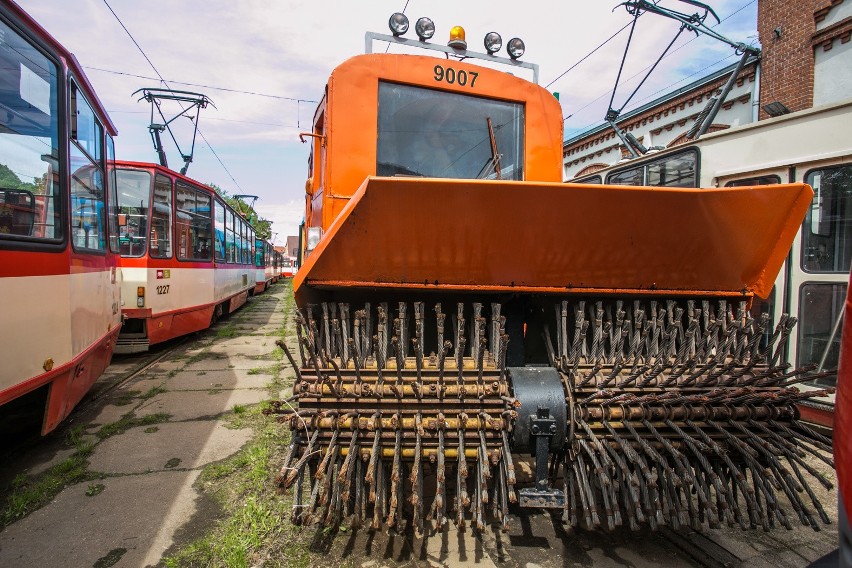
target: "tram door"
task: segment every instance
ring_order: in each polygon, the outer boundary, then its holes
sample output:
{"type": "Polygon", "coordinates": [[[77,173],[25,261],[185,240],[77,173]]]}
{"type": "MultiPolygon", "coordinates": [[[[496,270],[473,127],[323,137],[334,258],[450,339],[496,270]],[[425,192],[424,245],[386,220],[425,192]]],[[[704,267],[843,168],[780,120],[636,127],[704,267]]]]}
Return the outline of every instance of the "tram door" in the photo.
{"type": "Polygon", "coordinates": [[[797,180],[810,184],[814,191],[814,199],[792,248],[788,273],[791,279],[788,288],[790,313],[799,319],[790,342],[789,361],[797,366],[815,364],[824,369],[835,369],[838,365],[842,313],[852,264],[852,163],[835,163],[828,165],[816,165],[797,168],[797,180]]]}

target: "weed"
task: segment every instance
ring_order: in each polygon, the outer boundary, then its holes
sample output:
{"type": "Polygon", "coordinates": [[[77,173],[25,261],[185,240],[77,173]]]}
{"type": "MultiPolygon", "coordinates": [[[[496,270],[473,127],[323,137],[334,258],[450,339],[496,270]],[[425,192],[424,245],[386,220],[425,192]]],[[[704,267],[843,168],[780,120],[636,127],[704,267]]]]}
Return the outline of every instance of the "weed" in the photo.
{"type": "Polygon", "coordinates": [[[105,487],[103,484],[90,484],[85,493],[88,497],[95,496],[99,494],[104,491],[105,487]]]}
{"type": "Polygon", "coordinates": [[[125,391],[121,393],[110,403],[116,406],[125,406],[131,403],[135,397],[141,394],[141,391],[133,390],[129,391],[125,391]]]}
{"type": "Polygon", "coordinates": [[[167,389],[161,385],[153,387],[139,397],[144,400],[152,398],[157,395],[163,393],[167,392],[167,389]]]}
{"type": "Polygon", "coordinates": [[[228,338],[235,337],[238,332],[236,328],[233,324],[229,324],[221,328],[216,331],[216,338],[228,338]]]}
{"type": "Polygon", "coordinates": [[[235,404],[233,408],[233,412],[236,414],[242,414],[246,412],[246,406],[239,404],[235,404]]]}
{"type": "Polygon", "coordinates": [[[131,428],[138,426],[146,426],[154,424],[166,422],[170,419],[171,415],[164,413],[157,413],[148,415],[141,417],[137,417],[131,412],[123,416],[116,422],[105,425],[98,430],[95,435],[102,440],[117,434],[120,434],[131,428]]]}
{"type": "Polygon", "coordinates": [[[160,430],[159,429],[159,428],[155,426],[150,426],[152,427],[145,428],[144,431],[146,433],[154,433],[160,430]]]}
{"type": "Polygon", "coordinates": [[[25,516],[48,503],[63,489],[67,486],[90,478],[91,474],[87,470],[86,454],[76,452],[72,456],[52,467],[38,477],[32,478],[17,476],[13,482],[11,490],[3,501],[0,510],[0,527],[7,525],[25,516]]]}
{"type": "Polygon", "coordinates": [[[197,376],[203,376],[207,374],[207,372],[205,371],[198,371],[197,374],[197,376]]]}

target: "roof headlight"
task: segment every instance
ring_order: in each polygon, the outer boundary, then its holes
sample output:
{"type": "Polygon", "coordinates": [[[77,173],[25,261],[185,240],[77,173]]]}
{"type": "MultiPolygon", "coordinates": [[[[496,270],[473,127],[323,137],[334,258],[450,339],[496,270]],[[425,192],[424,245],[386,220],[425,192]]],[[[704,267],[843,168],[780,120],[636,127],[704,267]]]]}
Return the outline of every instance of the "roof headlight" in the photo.
{"type": "Polygon", "coordinates": [[[461,26],[454,26],[450,31],[450,39],[447,45],[450,47],[458,49],[467,49],[467,46],[465,38],[465,29],[461,26]]]}
{"type": "Polygon", "coordinates": [[[512,59],[518,59],[524,54],[525,50],[525,45],[523,41],[519,38],[513,38],[508,41],[507,46],[507,50],[509,54],[512,59]]]}
{"type": "Polygon", "coordinates": [[[409,20],[403,13],[397,12],[390,17],[388,24],[391,31],[394,36],[399,36],[405,34],[409,28],[409,20]]]}
{"type": "Polygon", "coordinates": [[[415,31],[420,40],[424,41],[432,38],[435,32],[435,26],[433,21],[427,17],[420,17],[415,24],[415,31]]]}
{"type": "Polygon", "coordinates": [[[492,55],[500,50],[502,46],[502,38],[499,33],[495,32],[490,32],[485,35],[484,42],[485,48],[488,53],[492,55]]]}

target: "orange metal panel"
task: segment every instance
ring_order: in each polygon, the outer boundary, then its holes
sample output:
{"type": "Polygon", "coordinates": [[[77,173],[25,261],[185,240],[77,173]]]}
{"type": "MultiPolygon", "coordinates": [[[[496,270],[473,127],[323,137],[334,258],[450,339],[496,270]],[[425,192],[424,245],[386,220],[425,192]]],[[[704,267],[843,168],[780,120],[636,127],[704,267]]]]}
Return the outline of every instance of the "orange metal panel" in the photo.
{"type": "Polygon", "coordinates": [[[813,191],[804,184],[734,188],[695,189],[410,178],[367,178],[332,225],[293,281],[297,294],[302,286],[414,287],[502,291],[511,290],[552,293],[562,291],[657,293],[664,291],[691,294],[698,290],[714,293],[767,296],[812,198],[813,191]]]}

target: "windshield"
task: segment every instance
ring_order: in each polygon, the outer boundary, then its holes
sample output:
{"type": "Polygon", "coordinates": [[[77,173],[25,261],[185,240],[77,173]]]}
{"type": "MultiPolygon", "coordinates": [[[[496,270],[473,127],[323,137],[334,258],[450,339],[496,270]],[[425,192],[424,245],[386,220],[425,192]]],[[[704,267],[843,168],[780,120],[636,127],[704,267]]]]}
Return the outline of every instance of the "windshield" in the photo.
{"type": "Polygon", "coordinates": [[[117,169],[116,176],[119,212],[119,241],[121,257],[136,257],[144,255],[147,247],[148,223],[148,216],[151,187],[151,176],[148,172],[137,170],[117,169]]]}
{"type": "Polygon", "coordinates": [[[33,46],[30,42],[4,23],[0,22],[0,148],[0,239],[33,239],[56,240],[62,237],[59,207],[60,201],[59,168],[58,75],[58,67],[33,46]]]}
{"type": "Polygon", "coordinates": [[[524,108],[522,104],[495,100],[404,85],[382,82],[379,86],[378,109],[377,174],[383,176],[403,175],[445,178],[523,180],[523,144],[524,108]]]}

